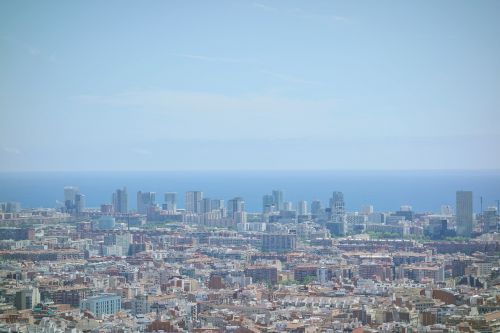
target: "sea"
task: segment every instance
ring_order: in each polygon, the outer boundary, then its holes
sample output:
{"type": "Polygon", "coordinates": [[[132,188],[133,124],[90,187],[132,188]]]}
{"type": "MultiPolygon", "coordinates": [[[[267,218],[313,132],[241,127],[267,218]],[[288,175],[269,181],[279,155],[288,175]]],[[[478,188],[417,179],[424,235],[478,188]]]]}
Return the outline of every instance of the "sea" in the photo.
{"type": "Polygon", "coordinates": [[[113,191],[127,186],[130,210],[136,208],[136,191],[149,191],[156,192],[156,201],[160,204],[164,202],[164,192],[178,192],[178,207],[183,209],[185,192],[198,190],[203,192],[204,197],[228,200],[235,197],[243,197],[248,212],[258,212],[262,211],[262,197],[276,189],[284,191],[284,201],[291,201],[294,205],[300,200],[306,200],[309,204],[314,200],[322,201],[323,206],[327,206],[333,191],[343,191],[347,211],[360,211],[364,205],[373,205],[376,211],[396,211],[403,205],[411,205],[416,212],[440,212],[441,205],[455,206],[455,194],[457,190],[473,190],[475,212],[479,212],[482,200],[484,210],[489,206],[497,206],[496,200],[500,200],[500,170],[476,171],[449,171],[443,170],[421,171],[274,171],[177,171],[133,172],[0,172],[0,202],[12,201],[19,202],[23,208],[54,208],[64,201],[63,187],[75,185],[86,198],[86,207],[98,207],[103,203],[110,203],[113,191]]]}

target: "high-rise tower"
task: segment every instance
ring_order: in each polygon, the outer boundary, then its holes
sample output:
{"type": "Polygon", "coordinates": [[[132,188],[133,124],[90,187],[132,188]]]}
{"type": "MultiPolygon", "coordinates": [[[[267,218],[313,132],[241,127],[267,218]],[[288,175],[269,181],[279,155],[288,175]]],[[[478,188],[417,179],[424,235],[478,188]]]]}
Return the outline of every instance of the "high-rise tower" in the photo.
{"type": "Polygon", "coordinates": [[[165,201],[164,210],[170,211],[172,212],[176,212],[177,206],[176,208],[177,200],[177,193],[173,192],[167,192],[164,197],[165,201]]]}
{"type": "Polygon", "coordinates": [[[124,214],[128,213],[128,197],[127,188],[125,187],[122,189],[117,189],[114,194],[113,192],[112,199],[112,203],[114,211],[114,212],[124,214]]]}
{"type": "Polygon", "coordinates": [[[458,236],[469,237],[471,236],[473,224],[473,195],[472,191],[456,191],[456,218],[457,234],[458,236]]]}
{"type": "Polygon", "coordinates": [[[203,198],[203,192],[199,191],[188,191],[187,193],[186,191],[185,207],[187,212],[198,213],[201,211],[201,201],[203,198]]]}

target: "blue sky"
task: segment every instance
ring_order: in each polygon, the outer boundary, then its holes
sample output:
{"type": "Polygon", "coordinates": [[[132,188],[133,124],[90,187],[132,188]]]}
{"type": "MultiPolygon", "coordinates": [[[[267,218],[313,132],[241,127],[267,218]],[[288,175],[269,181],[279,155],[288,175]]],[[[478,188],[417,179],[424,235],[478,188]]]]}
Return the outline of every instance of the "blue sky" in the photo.
{"type": "Polygon", "coordinates": [[[500,169],[500,1],[244,1],[0,1],[0,170],[68,170],[320,169],[500,169]]]}

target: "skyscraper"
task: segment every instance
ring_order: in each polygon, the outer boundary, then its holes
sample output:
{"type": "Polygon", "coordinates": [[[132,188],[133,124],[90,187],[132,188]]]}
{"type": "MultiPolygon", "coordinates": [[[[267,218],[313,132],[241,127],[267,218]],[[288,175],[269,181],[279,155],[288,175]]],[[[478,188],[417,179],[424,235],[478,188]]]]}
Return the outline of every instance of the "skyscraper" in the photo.
{"type": "Polygon", "coordinates": [[[483,231],[486,232],[490,232],[497,231],[498,229],[498,216],[497,207],[491,206],[493,207],[488,207],[483,213],[483,231]]]}
{"type": "Polygon", "coordinates": [[[314,200],[311,204],[311,214],[317,216],[320,214],[321,214],[322,208],[321,201],[317,200],[314,200]]]}
{"type": "Polygon", "coordinates": [[[473,195],[472,191],[456,191],[456,218],[457,234],[458,236],[469,237],[471,236],[473,223],[473,195]]]}
{"type": "Polygon", "coordinates": [[[77,214],[79,214],[83,212],[85,208],[85,195],[78,193],[75,196],[75,210],[77,214]]]}
{"type": "Polygon", "coordinates": [[[212,200],[209,198],[204,198],[201,200],[200,207],[201,207],[199,213],[210,213],[212,210],[212,200]]]}
{"type": "Polygon", "coordinates": [[[68,186],[64,187],[64,205],[67,211],[71,211],[75,209],[75,202],[76,196],[79,192],[79,191],[78,187],[72,186],[68,186]]]}
{"type": "Polygon", "coordinates": [[[274,190],[272,191],[273,201],[275,206],[277,210],[282,210],[283,208],[284,195],[282,190],[274,190]]]}
{"type": "Polygon", "coordinates": [[[164,201],[165,201],[164,210],[170,211],[172,212],[176,212],[177,197],[177,193],[173,192],[167,192],[166,194],[165,192],[164,201]]]}
{"type": "Polygon", "coordinates": [[[154,192],[144,192],[138,191],[137,194],[137,211],[141,214],[145,214],[149,211],[148,210],[150,207],[155,205],[155,199],[156,193],[154,192]]]}
{"type": "Polygon", "coordinates": [[[332,220],[338,221],[342,219],[345,215],[345,205],[343,193],[338,191],[334,191],[332,197],[330,201],[330,205],[332,213],[332,220]]]}
{"type": "Polygon", "coordinates": [[[124,214],[128,213],[128,195],[126,187],[122,188],[124,189],[117,189],[114,194],[113,192],[112,199],[112,203],[114,212],[124,214]]]}
{"type": "Polygon", "coordinates": [[[185,205],[186,211],[189,212],[195,213],[199,213],[201,209],[201,201],[203,197],[203,192],[199,191],[188,191],[187,193],[186,191],[185,205]]]}
{"type": "Polygon", "coordinates": [[[308,215],[308,209],[307,201],[302,201],[304,200],[297,202],[297,214],[300,215],[308,215]]]}
{"type": "Polygon", "coordinates": [[[245,210],[245,203],[242,197],[236,197],[228,201],[227,209],[228,213],[228,217],[234,217],[234,214],[242,212],[246,211],[245,210]]]}
{"type": "Polygon", "coordinates": [[[268,195],[264,195],[262,200],[263,206],[263,211],[264,213],[268,213],[274,211],[275,209],[274,198],[272,195],[266,194],[268,195]]]}

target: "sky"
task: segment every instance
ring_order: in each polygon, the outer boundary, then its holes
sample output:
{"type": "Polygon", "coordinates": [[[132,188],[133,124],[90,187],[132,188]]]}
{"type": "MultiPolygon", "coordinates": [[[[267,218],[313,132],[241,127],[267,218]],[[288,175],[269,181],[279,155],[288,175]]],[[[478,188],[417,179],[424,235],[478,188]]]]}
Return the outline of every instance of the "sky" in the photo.
{"type": "Polygon", "coordinates": [[[0,171],[197,170],[289,170],[500,169],[500,1],[265,1],[183,1],[0,1],[0,171]]]}

